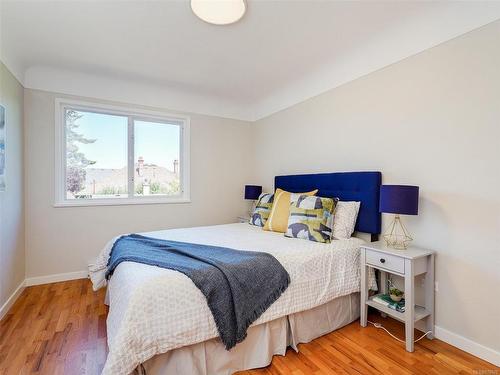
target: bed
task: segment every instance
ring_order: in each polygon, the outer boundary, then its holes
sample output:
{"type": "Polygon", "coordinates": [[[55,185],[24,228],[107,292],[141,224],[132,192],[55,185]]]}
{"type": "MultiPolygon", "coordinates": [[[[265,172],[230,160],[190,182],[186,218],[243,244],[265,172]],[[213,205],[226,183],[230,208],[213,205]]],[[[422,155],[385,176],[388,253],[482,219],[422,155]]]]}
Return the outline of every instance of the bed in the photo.
{"type": "MultiPolygon", "coordinates": [[[[359,317],[359,291],[360,285],[359,248],[363,241],[355,237],[325,244],[285,237],[280,233],[268,232],[245,223],[189,228],[142,233],[149,237],[269,253],[275,257],[289,273],[291,282],[287,290],[249,328],[247,338],[228,352],[220,341],[214,321],[203,295],[186,276],[178,272],[138,263],[124,262],[117,267],[108,284],[107,301],[110,307],[107,323],[109,354],[102,374],[230,374],[236,371],[267,366],[275,354],[284,355],[288,345],[296,350],[299,343],[307,342],[350,323],[359,317]]],[[[318,195],[362,202],[356,227],[357,231],[377,236],[380,231],[380,215],[378,211],[378,199],[381,177],[380,172],[346,172],[309,175],[279,176],[275,178],[275,187],[294,192],[318,189],[318,195]]],[[[103,270],[94,268],[91,277],[96,289],[104,284],[103,270]]],[[[102,265],[112,246],[112,240],[103,251],[97,263],[102,265]]],[[[371,276],[371,288],[376,289],[375,278],[371,276]]]]}

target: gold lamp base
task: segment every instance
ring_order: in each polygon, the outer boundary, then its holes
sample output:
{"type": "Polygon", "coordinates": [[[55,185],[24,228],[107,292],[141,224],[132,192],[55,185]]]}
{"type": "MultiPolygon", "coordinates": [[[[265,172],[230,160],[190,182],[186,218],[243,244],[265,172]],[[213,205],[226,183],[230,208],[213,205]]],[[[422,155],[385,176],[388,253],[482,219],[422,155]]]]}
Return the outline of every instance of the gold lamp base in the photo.
{"type": "Polygon", "coordinates": [[[407,249],[409,244],[413,239],[409,234],[401,219],[399,215],[395,215],[394,219],[389,225],[383,237],[385,242],[387,246],[396,249],[403,250],[407,249]]]}

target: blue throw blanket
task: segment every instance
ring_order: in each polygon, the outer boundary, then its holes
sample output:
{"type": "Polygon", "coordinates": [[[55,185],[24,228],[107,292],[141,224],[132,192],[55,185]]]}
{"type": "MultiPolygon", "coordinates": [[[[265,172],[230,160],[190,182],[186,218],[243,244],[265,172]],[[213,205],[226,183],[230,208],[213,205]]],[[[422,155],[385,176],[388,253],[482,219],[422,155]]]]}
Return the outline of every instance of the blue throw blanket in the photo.
{"type": "Polygon", "coordinates": [[[206,298],[209,307],[212,313],[221,339],[227,350],[244,340],[247,334],[247,329],[268,307],[274,303],[287,288],[290,282],[289,274],[273,256],[267,253],[235,250],[227,248],[156,239],[134,234],[121,237],[113,244],[106,274],[108,280],[120,262],[131,261],[179,271],[189,277],[206,298]]]}

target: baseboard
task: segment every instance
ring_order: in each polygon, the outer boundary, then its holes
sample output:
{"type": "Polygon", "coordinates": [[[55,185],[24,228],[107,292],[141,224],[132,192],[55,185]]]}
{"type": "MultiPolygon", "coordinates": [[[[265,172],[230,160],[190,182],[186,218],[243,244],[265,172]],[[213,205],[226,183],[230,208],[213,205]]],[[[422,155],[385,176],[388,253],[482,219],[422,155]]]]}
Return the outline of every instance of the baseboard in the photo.
{"type": "Polygon", "coordinates": [[[473,355],[493,364],[500,367],[500,352],[482,345],[469,339],[447,330],[439,326],[435,326],[435,337],[447,343],[473,355]]]}
{"type": "Polygon", "coordinates": [[[0,308],[0,320],[4,317],[23,291],[27,286],[31,286],[51,283],[72,280],[77,279],[88,278],[88,271],[79,271],[67,273],[56,274],[44,276],[37,277],[27,278],[21,282],[14,292],[0,308]]]}
{"type": "Polygon", "coordinates": [[[0,308],[0,321],[4,317],[15,302],[25,288],[25,280],[23,280],[14,292],[0,308]]]}
{"type": "Polygon", "coordinates": [[[79,279],[88,278],[88,271],[80,271],[65,273],[55,274],[44,276],[26,278],[25,282],[26,286],[31,286],[45,284],[58,282],[79,279]]]}

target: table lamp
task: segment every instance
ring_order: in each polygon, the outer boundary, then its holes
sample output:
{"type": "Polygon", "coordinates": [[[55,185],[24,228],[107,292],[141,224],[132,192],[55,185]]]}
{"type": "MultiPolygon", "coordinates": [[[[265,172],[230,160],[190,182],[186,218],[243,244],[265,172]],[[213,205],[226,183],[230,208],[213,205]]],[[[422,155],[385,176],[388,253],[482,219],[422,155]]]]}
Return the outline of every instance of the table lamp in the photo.
{"type": "Polygon", "coordinates": [[[407,185],[382,185],[380,191],[380,199],[379,210],[383,213],[390,213],[395,214],[393,221],[389,225],[383,237],[388,247],[402,250],[407,249],[409,243],[413,240],[402,221],[399,215],[418,215],[418,209],[419,187],[407,185]]]}
{"type": "Polygon", "coordinates": [[[245,189],[244,198],[247,200],[251,200],[253,201],[249,212],[250,218],[252,215],[255,207],[255,202],[259,197],[262,192],[262,186],[252,185],[245,185],[245,189]]]}

